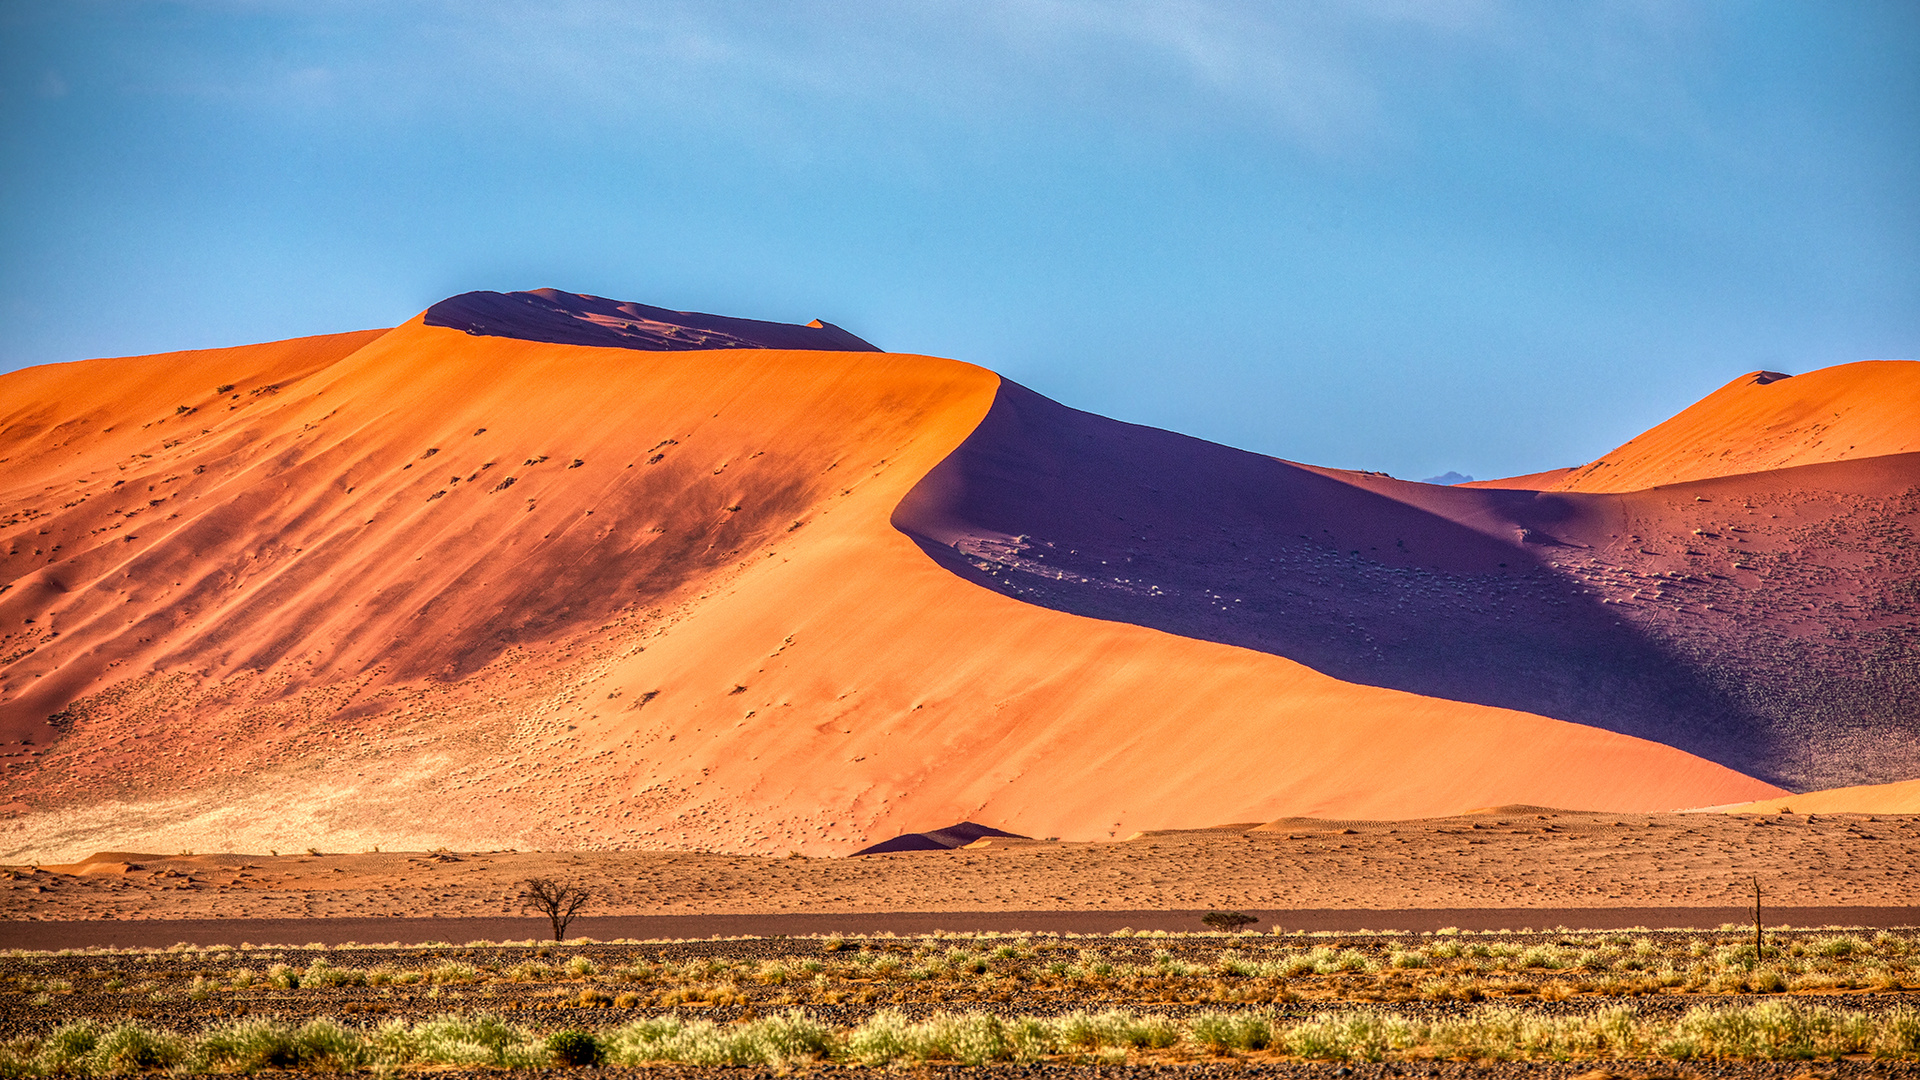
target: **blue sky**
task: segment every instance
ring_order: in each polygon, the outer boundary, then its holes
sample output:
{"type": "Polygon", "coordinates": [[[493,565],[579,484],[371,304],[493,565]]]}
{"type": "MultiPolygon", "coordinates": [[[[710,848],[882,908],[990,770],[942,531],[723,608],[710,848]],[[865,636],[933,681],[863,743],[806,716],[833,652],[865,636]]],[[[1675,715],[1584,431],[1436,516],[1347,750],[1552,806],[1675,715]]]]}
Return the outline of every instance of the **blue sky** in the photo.
{"type": "Polygon", "coordinates": [[[0,0],[0,368],[389,325],[456,291],[551,286],[674,307],[788,321],[829,318],[883,346],[979,362],[1073,406],[1308,462],[1422,476],[1454,469],[1484,477],[1572,464],[1592,457],[1739,373],[1920,354],[1920,4],[1871,0],[1836,3],[1374,0],[1341,3],[1075,2],[728,3],[0,0]]]}

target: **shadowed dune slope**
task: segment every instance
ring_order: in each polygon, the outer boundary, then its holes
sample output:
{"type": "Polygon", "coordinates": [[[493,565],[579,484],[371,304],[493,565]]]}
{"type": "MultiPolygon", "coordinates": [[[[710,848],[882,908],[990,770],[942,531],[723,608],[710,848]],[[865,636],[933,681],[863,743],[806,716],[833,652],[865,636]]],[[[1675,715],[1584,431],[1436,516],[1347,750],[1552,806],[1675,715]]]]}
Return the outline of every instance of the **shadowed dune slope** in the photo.
{"type": "Polygon", "coordinates": [[[1911,583],[1920,579],[1920,453],[1808,466],[1615,495],[1442,487],[1294,464],[1072,410],[1005,382],[991,412],[965,443],[903,501],[894,522],[955,575],[1032,604],[1284,656],[1344,681],[1545,715],[1668,744],[1784,786],[1830,786],[1920,775],[1920,600],[1911,583]]]}
{"type": "MultiPolygon", "coordinates": [[[[320,359],[298,343],[261,348],[286,351],[285,370],[254,370],[214,355],[161,390],[142,390],[159,361],[99,361],[0,379],[0,411],[37,416],[89,386],[108,406],[90,443],[55,425],[14,443],[4,491],[8,589],[0,595],[0,706],[10,742],[0,763],[0,859],[77,857],[90,851],[642,846],[839,853],[938,821],[973,820],[1023,833],[1079,838],[1299,814],[1400,818],[1510,802],[1628,810],[1736,803],[1780,790],[1670,747],[1521,712],[1346,683],[1276,655],[1027,604],[953,576],[889,523],[901,501],[993,411],[1002,381],[969,364],[898,354],[745,350],[650,353],[473,336],[416,321],[320,359]],[[252,394],[241,380],[273,380],[277,392],[252,394]]],[[[1472,569],[1497,558],[1499,545],[1465,538],[1453,557],[1472,569]]]]}
{"type": "Polygon", "coordinates": [[[695,351],[739,348],[838,351],[880,351],[874,346],[835,325],[817,320],[804,326],[679,311],[550,289],[504,293],[481,291],[461,294],[436,303],[423,314],[424,325],[446,327],[472,334],[554,343],[655,351],[695,351]]]}
{"type": "Polygon", "coordinates": [[[1699,479],[1810,464],[1920,451],[1920,360],[1882,360],[1839,365],[1794,376],[1762,371],[1741,376],[1677,415],[1600,458],[1545,486],[1555,491],[1622,492],[1699,479]]]}

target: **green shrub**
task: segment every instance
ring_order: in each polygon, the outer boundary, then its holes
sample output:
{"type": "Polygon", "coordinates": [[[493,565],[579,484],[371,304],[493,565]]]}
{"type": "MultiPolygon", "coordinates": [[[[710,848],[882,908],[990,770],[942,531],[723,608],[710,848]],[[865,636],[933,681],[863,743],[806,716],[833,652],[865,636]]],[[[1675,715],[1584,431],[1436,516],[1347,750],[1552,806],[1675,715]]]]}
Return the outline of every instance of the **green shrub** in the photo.
{"type": "Polygon", "coordinates": [[[1405,1049],[1417,1044],[1418,1034],[1413,1024],[1404,1018],[1371,1012],[1325,1013],[1296,1025],[1285,1033],[1284,1046],[1301,1057],[1328,1059],[1384,1060],[1390,1051],[1405,1049]]]}
{"type": "Polygon", "coordinates": [[[604,1059],[605,1055],[600,1044],[592,1034],[576,1029],[565,1029],[549,1035],[545,1041],[545,1049],[555,1065],[566,1067],[583,1067],[598,1066],[604,1059]]]}
{"type": "Polygon", "coordinates": [[[1787,980],[1781,972],[1771,968],[1757,970],[1747,977],[1746,984],[1749,990],[1756,993],[1783,993],[1788,987],[1787,980]]]}
{"type": "Polygon", "coordinates": [[[294,986],[321,987],[361,986],[367,983],[366,973],[355,968],[334,968],[322,959],[316,959],[299,977],[294,986]]]}
{"type": "Polygon", "coordinates": [[[908,1059],[913,1053],[913,1024],[902,1014],[893,1010],[882,1010],[877,1012],[851,1034],[846,1042],[846,1052],[856,1062],[872,1066],[881,1065],[908,1059]]]}
{"type": "Polygon", "coordinates": [[[86,1059],[83,1071],[95,1075],[114,1076],[170,1068],[181,1061],[186,1055],[186,1042],[171,1032],[149,1030],[133,1022],[125,1022],[103,1031],[86,1059]]]}
{"type": "Polygon", "coordinates": [[[247,1019],[222,1024],[206,1031],[195,1042],[190,1059],[194,1071],[227,1071],[250,1072],[263,1068],[279,1069],[318,1068],[344,1072],[365,1065],[372,1055],[359,1034],[328,1019],[316,1019],[296,1028],[275,1020],[247,1019]]]}
{"type": "Polygon", "coordinates": [[[1622,960],[1623,954],[1618,948],[1604,947],[1582,953],[1578,958],[1575,966],[1585,971],[1597,973],[1609,971],[1622,960]]]}
{"type": "Polygon", "coordinates": [[[447,1015],[411,1024],[399,1020],[385,1025],[376,1031],[373,1040],[380,1059],[390,1064],[478,1065],[505,1068],[536,1068],[550,1063],[543,1043],[524,1030],[492,1015],[467,1016],[447,1015]]]}
{"type": "Polygon", "coordinates": [[[428,980],[435,984],[448,985],[465,985],[479,982],[483,977],[483,973],[472,965],[451,961],[445,961],[432,969],[427,974],[428,980]]]}
{"type": "Polygon", "coordinates": [[[675,1016],[653,1018],[628,1024],[601,1037],[609,1061],[621,1065],[677,1063],[705,1066],[767,1065],[778,1067],[792,1062],[826,1057],[836,1049],[832,1029],[796,1011],[782,1015],[723,1027],[708,1021],[686,1022],[675,1016]]]}
{"type": "Polygon", "coordinates": [[[1052,1022],[1054,1042],[1063,1049],[1096,1050],[1106,1048],[1165,1048],[1176,1044],[1181,1036],[1180,1027],[1162,1017],[1152,1016],[1143,1017],[1121,1010],[1110,1010],[1097,1014],[1078,1012],[1063,1015],[1052,1022]]]}
{"type": "Polygon", "coordinates": [[[1188,1034],[1193,1041],[1215,1052],[1258,1050],[1271,1046],[1275,1037],[1271,1018],[1261,1013],[1202,1012],[1188,1020],[1188,1034]]]}
{"type": "Polygon", "coordinates": [[[40,1070],[58,1073],[84,1073],[90,1071],[86,1066],[87,1060],[99,1042],[103,1029],[95,1020],[82,1020],[62,1025],[51,1032],[43,1042],[36,1064],[40,1070]]]}
{"type": "Polygon", "coordinates": [[[1874,950],[1871,944],[1858,936],[1845,935],[1817,939],[1807,945],[1807,950],[1815,955],[1833,959],[1842,959],[1860,955],[1871,954],[1874,950]]]}
{"type": "Polygon", "coordinates": [[[1530,947],[1521,952],[1517,960],[1518,966],[1523,969],[1543,969],[1560,970],[1572,967],[1573,957],[1565,951],[1549,946],[1542,945],[1530,947]]]}

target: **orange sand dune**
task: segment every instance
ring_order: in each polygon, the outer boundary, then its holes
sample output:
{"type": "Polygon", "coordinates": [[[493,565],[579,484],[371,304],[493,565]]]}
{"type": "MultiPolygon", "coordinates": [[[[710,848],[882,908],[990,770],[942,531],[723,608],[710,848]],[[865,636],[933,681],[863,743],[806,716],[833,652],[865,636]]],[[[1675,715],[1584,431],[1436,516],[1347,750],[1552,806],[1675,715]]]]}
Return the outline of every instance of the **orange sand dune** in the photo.
{"type": "Polygon", "coordinates": [[[1872,814],[1920,814],[1920,779],[1884,784],[1858,786],[1814,791],[1714,809],[1727,813],[1872,814]]]}
{"type": "Polygon", "coordinates": [[[644,353],[473,336],[415,322],[363,342],[291,343],[176,360],[97,361],[0,377],[0,416],[42,418],[10,442],[0,506],[9,521],[0,608],[0,711],[5,745],[0,859],[77,857],[94,850],[635,846],[841,853],[898,833],[966,818],[1025,833],[1083,839],[1294,814],[1403,818],[1511,802],[1630,811],[1735,802],[1780,790],[1671,747],[1535,715],[1343,682],[1278,656],[1030,606],[955,577],[890,524],[901,499],[979,425],[1003,384],[988,371],[951,361],[895,354],[758,351],[644,353]]]}
{"type": "Polygon", "coordinates": [[[1565,493],[1441,486],[1293,463],[1073,410],[1005,381],[987,417],[900,505],[894,521],[955,576],[1028,603],[1282,656],[1344,681],[1553,717],[1664,743],[1793,790],[1881,782],[1920,774],[1920,732],[1912,706],[1920,687],[1920,551],[1909,540],[1920,523],[1920,453],[1812,464],[1619,494],[1565,493]]]}
{"type": "Polygon", "coordinates": [[[1920,451],[1920,362],[1889,360],[1843,364],[1795,376],[1759,371],[1734,380],[1691,407],[1600,458],[1543,487],[1549,491],[1624,492],[1686,481],[1800,465],[1920,451]]]}

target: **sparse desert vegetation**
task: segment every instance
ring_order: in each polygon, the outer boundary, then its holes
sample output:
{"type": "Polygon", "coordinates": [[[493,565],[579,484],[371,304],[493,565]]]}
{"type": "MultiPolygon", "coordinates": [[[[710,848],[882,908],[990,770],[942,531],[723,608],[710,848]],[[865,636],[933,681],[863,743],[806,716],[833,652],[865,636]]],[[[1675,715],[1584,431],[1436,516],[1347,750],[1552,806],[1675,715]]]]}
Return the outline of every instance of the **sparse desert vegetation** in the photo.
{"type": "Polygon", "coordinates": [[[1040,1062],[1063,1066],[1334,1062],[1835,1061],[1920,1063],[1920,935],[1908,931],[1770,930],[1758,955],[1748,927],[1713,932],[1334,934],[953,935],[342,947],[228,947],[7,953],[0,965],[0,1075],[113,1075],[148,1071],[225,1072],[483,1067],[906,1065],[1040,1062]]]}

